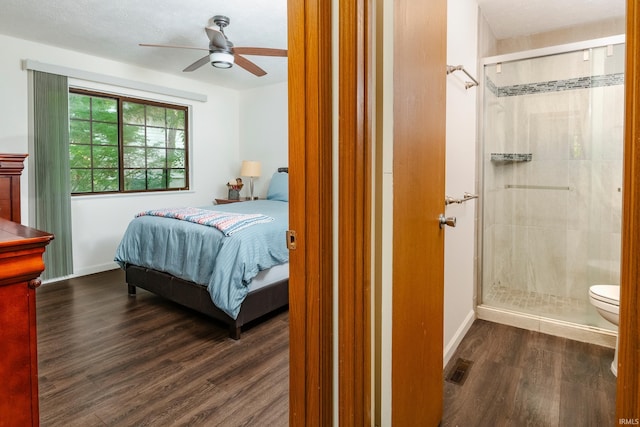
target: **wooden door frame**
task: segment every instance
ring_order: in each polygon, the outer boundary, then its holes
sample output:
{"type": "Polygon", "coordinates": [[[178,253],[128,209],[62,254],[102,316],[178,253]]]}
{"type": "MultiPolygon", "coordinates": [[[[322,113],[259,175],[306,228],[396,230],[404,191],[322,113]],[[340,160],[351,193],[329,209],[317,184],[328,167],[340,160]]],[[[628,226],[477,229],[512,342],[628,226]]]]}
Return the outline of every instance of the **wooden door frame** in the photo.
{"type": "Polygon", "coordinates": [[[333,294],[332,163],[332,127],[331,2],[324,0],[288,0],[288,50],[289,191],[290,208],[289,227],[296,232],[297,248],[290,251],[290,372],[289,425],[294,426],[330,426],[333,418],[333,294]]]}
{"type": "Polygon", "coordinates": [[[624,159],[623,198],[621,293],[619,334],[616,416],[616,423],[622,424],[623,420],[640,420],[640,293],[639,289],[640,273],[640,60],[640,7],[635,0],[627,0],[627,7],[625,94],[625,136],[624,159]]]}
{"type": "Polygon", "coordinates": [[[339,112],[338,135],[339,180],[338,201],[339,205],[338,244],[339,257],[338,268],[338,336],[339,358],[338,392],[340,404],[338,410],[340,425],[371,425],[372,414],[371,405],[371,268],[372,128],[372,100],[373,96],[371,60],[372,44],[373,0],[339,0],[339,95],[338,106],[339,112]]]}
{"type": "MultiPolygon", "coordinates": [[[[327,426],[333,423],[333,306],[332,139],[331,2],[322,0],[290,0],[288,8],[289,79],[289,125],[290,229],[297,231],[297,249],[291,251],[290,295],[290,426],[327,426]]],[[[340,112],[339,133],[340,182],[350,182],[338,190],[340,225],[339,251],[346,262],[339,262],[339,283],[349,286],[339,286],[339,362],[340,425],[369,425],[371,416],[370,334],[370,222],[371,174],[370,104],[366,100],[370,71],[367,65],[370,40],[368,33],[372,0],[343,1],[339,3],[340,33],[339,108],[340,112]]]]}

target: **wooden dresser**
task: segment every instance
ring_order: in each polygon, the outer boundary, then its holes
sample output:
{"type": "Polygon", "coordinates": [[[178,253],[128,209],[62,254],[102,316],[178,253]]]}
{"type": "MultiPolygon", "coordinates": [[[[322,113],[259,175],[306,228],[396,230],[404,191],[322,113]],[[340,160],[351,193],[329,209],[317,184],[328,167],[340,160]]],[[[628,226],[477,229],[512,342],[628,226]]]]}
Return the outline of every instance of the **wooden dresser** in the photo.
{"type": "Polygon", "coordinates": [[[19,220],[20,211],[19,200],[16,208],[14,196],[19,195],[19,174],[14,173],[14,166],[21,171],[21,167],[11,164],[7,169],[6,155],[0,155],[0,214],[3,218],[0,218],[0,427],[11,426],[39,426],[37,355],[37,343],[35,290],[40,284],[39,276],[45,268],[42,258],[46,246],[53,238],[52,234],[30,228],[4,218],[6,213],[11,211],[10,218],[19,220]],[[11,197],[6,197],[7,188],[11,197]]]}
{"type": "Polygon", "coordinates": [[[23,162],[27,155],[25,154],[6,154],[0,153],[0,217],[12,221],[21,222],[20,213],[20,179],[24,166],[23,162]]]}

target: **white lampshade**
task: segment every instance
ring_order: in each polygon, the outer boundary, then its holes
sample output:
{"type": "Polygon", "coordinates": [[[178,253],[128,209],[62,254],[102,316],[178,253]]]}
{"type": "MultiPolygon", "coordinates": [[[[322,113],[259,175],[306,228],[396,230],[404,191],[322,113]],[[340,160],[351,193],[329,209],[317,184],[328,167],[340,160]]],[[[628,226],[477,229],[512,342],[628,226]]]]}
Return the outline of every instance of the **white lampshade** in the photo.
{"type": "Polygon", "coordinates": [[[216,51],[209,54],[211,65],[217,68],[230,68],[234,63],[234,55],[228,52],[220,51],[216,51]]]}
{"type": "Polygon", "coordinates": [[[246,161],[245,159],[242,163],[240,175],[250,177],[259,177],[261,174],[261,165],[259,161],[246,161]]]}

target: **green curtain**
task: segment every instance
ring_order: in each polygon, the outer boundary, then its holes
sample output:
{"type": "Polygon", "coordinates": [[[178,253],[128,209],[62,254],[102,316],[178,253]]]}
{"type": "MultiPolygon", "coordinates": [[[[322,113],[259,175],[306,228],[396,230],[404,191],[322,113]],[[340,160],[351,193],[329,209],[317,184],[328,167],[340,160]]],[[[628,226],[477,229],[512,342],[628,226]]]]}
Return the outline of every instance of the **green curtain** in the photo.
{"type": "Polygon", "coordinates": [[[44,254],[45,270],[42,279],[59,278],[73,274],[69,155],[68,85],[66,76],[57,75],[33,71],[33,99],[34,149],[31,157],[31,166],[35,172],[35,228],[54,234],[55,238],[48,246],[44,254]]]}

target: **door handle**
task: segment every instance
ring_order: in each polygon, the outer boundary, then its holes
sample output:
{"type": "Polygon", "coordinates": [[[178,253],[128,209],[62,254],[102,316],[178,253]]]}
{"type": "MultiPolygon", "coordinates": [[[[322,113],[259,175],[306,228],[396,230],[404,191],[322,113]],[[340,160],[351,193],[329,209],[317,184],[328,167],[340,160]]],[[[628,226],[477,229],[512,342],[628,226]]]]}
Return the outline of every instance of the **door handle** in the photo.
{"type": "Polygon", "coordinates": [[[439,226],[441,229],[446,225],[450,227],[455,227],[456,225],[456,217],[445,217],[444,214],[440,214],[439,219],[439,226]]]}

